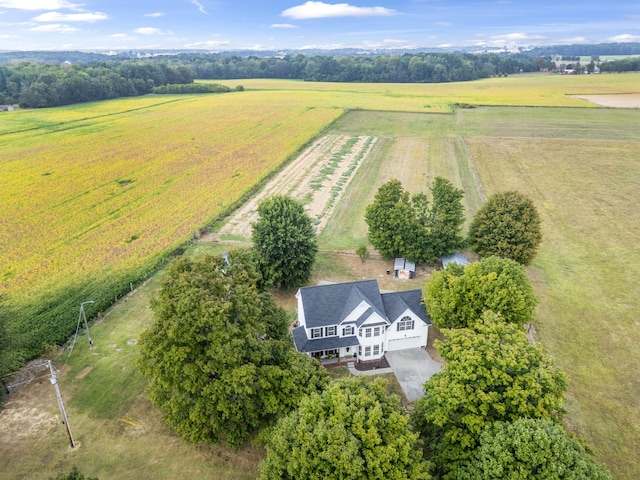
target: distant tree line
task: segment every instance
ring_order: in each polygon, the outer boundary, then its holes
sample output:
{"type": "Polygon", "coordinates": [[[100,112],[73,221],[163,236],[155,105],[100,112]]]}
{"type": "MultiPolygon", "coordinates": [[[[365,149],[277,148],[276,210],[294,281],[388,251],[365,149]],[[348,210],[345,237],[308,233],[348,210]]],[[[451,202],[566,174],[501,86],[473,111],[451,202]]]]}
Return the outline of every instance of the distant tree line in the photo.
{"type": "Polygon", "coordinates": [[[499,75],[538,71],[551,66],[548,61],[523,55],[504,56],[495,54],[418,53],[400,55],[354,56],[337,57],[324,55],[306,56],[301,54],[267,58],[232,56],[216,56],[201,54],[179,56],[178,60],[190,66],[196,78],[226,79],[243,78],[268,78],[299,79],[307,81],[344,82],[358,82],[429,83],[467,81],[499,75]]]}
{"type": "Polygon", "coordinates": [[[640,54],[640,42],[625,42],[623,43],[615,43],[595,44],[587,45],[583,44],[563,45],[543,46],[534,48],[524,53],[527,55],[535,57],[541,57],[557,55],[570,56],[592,56],[615,55],[629,55],[640,54]]]}
{"type": "MultiPolygon", "coordinates": [[[[299,54],[264,58],[251,56],[247,57],[211,54],[186,54],[138,59],[120,58],[79,63],[47,63],[19,62],[0,65],[0,104],[18,104],[24,108],[39,108],[147,94],[162,86],[192,84],[194,78],[209,79],[270,78],[334,82],[359,82],[430,83],[464,81],[553,68],[553,64],[547,60],[523,55],[504,56],[492,54],[416,53],[412,54],[351,57],[338,57],[322,55],[310,56],[299,54]]],[[[187,89],[184,93],[194,93],[187,89]]]]}
{"type": "Polygon", "coordinates": [[[65,63],[53,65],[44,65],[32,63],[6,64],[0,66],[0,104],[18,104],[24,108],[37,108],[58,106],[84,102],[139,95],[151,93],[154,87],[167,84],[185,84],[194,82],[192,72],[187,66],[159,61],[128,60],[112,62],[103,62],[88,64],[75,64],[65,63]]]}
{"type": "MultiPolygon", "coordinates": [[[[152,93],[157,94],[188,94],[211,93],[224,93],[232,91],[230,87],[217,83],[213,84],[209,83],[191,83],[187,84],[168,84],[155,87],[152,89],[152,93]]],[[[239,91],[244,88],[241,86],[239,86],[235,89],[239,91]]]]}
{"type": "Polygon", "coordinates": [[[599,63],[599,67],[601,72],[621,72],[640,71],[640,57],[630,57],[630,58],[615,60],[599,63]]]}

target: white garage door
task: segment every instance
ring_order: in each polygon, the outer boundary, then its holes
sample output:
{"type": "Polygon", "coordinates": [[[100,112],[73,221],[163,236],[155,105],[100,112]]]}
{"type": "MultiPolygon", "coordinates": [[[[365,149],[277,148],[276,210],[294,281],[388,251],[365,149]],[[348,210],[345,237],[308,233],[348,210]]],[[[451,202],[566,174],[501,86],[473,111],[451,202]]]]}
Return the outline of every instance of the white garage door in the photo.
{"type": "Polygon", "coordinates": [[[389,340],[388,347],[388,351],[393,351],[406,349],[413,348],[417,348],[421,347],[421,339],[420,335],[415,337],[410,337],[399,339],[395,339],[389,340]]]}

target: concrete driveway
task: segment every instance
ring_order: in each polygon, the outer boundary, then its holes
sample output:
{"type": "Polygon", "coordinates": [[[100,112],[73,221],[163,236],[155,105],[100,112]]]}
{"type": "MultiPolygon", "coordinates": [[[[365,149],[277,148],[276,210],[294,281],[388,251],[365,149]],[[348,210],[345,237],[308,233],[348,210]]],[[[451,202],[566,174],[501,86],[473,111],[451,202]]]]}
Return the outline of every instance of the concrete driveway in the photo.
{"type": "Polygon", "coordinates": [[[394,351],[388,351],[385,356],[398,381],[408,400],[412,402],[423,396],[424,396],[423,385],[431,376],[440,371],[441,364],[433,360],[425,349],[419,348],[394,351]]]}

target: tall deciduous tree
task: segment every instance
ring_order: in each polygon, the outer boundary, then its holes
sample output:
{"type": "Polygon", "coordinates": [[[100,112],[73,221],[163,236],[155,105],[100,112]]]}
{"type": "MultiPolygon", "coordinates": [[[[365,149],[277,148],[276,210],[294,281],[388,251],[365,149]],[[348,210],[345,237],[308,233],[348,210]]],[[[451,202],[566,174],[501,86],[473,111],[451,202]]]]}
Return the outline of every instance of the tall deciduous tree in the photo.
{"type": "Polygon", "coordinates": [[[406,257],[416,261],[431,262],[443,255],[451,253],[463,246],[464,240],[461,231],[464,220],[464,209],[461,202],[464,193],[445,178],[436,177],[431,187],[432,199],[431,204],[426,194],[418,193],[412,197],[404,189],[399,180],[392,180],[381,186],[376,195],[372,204],[367,206],[365,217],[370,242],[382,256],[388,258],[399,257],[406,257]]]}
{"type": "Polygon", "coordinates": [[[302,205],[289,196],[277,195],[262,201],[258,207],[259,219],[253,225],[252,237],[257,255],[258,267],[266,284],[288,289],[302,285],[309,280],[317,251],[317,238],[310,217],[306,214],[302,205]]]}
{"type": "Polygon", "coordinates": [[[158,298],[151,304],[157,321],[140,336],[139,368],[149,379],[148,392],[153,403],[161,409],[168,424],[188,442],[204,441],[217,443],[225,439],[229,445],[239,446],[254,431],[292,409],[302,396],[322,388],[326,382],[326,374],[315,360],[294,351],[289,337],[285,312],[275,304],[270,295],[257,289],[258,276],[248,252],[233,252],[228,255],[228,263],[220,258],[209,257],[197,262],[182,258],[174,261],[169,268],[158,298]]]}
{"type": "Polygon", "coordinates": [[[400,181],[394,179],[381,186],[375,196],[373,203],[366,207],[365,220],[368,226],[368,234],[369,240],[375,249],[385,258],[401,257],[406,255],[410,242],[410,235],[415,235],[415,229],[414,210],[409,193],[404,190],[400,181]]]}
{"type": "Polygon", "coordinates": [[[407,416],[396,395],[387,395],[385,382],[380,379],[373,381],[360,376],[334,381],[324,392],[312,395],[302,400],[298,408],[278,422],[275,428],[271,430],[267,445],[267,455],[261,467],[261,479],[296,479],[321,480],[332,478],[349,480],[364,479],[428,479],[427,464],[422,457],[422,453],[416,449],[418,436],[411,431],[407,416]]]}
{"type": "Polygon", "coordinates": [[[487,480],[510,479],[535,480],[610,480],[611,476],[603,466],[596,463],[584,446],[561,425],[547,420],[531,419],[519,419],[512,422],[497,422],[483,431],[480,437],[479,445],[469,463],[456,472],[456,479],[461,480],[487,480]]]}
{"type": "Polygon", "coordinates": [[[473,263],[464,268],[454,263],[450,264],[444,269],[433,273],[425,285],[423,291],[423,300],[434,324],[439,328],[455,328],[472,327],[486,309],[500,314],[507,322],[522,325],[532,321],[535,307],[538,301],[531,284],[522,266],[512,260],[496,257],[489,257],[473,263]]]}
{"type": "Polygon", "coordinates": [[[462,234],[462,226],[465,220],[462,199],[465,193],[460,189],[455,188],[451,182],[441,177],[436,177],[433,182],[431,189],[433,200],[430,214],[431,230],[432,231],[431,242],[435,253],[437,257],[450,254],[464,246],[465,240],[462,234]]]}
{"type": "Polygon", "coordinates": [[[415,403],[414,419],[432,451],[432,459],[439,473],[447,478],[454,478],[451,474],[460,464],[469,459],[477,445],[484,428],[498,421],[512,421],[522,418],[559,419],[564,401],[563,394],[567,386],[564,374],[554,364],[551,358],[538,346],[531,345],[521,327],[503,322],[498,315],[487,311],[473,329],[468,328],[443,331],[448,341],[437,343],[437,348],[446,361],[442,370],[424,384],[425,396],[415,403]]]}
{"type": "Polygon", "coordinates": [[[524,265],[529,265],[535,256],[542,237],[541,233],[540,218],[533,202],[527,196],[515,191],[510,191],[493,194],[487,201],[476,213],[469,230],[469,239],[470,247],[482,257],[494,255],[512,259],[524,265]]]}

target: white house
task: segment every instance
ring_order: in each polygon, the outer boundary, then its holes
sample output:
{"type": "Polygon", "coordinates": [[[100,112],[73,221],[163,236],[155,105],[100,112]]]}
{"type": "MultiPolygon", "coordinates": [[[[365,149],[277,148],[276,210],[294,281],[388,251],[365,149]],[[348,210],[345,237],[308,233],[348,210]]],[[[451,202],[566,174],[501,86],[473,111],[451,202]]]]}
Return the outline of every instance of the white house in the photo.
{"type": "Polygon", "coordinates": [[[420,290],[414,290],[381,294],[376,280],[359,281],[307,287],[300,288],[296,295],[298,303],[298,326],[293,331],[294,342],[297,350],[321,359],[325,358],[354,359],[364,361],[380,359],[385,352],[410,348],[425,347],[427,343],[430,319],[422,303],[420,290]]]}

